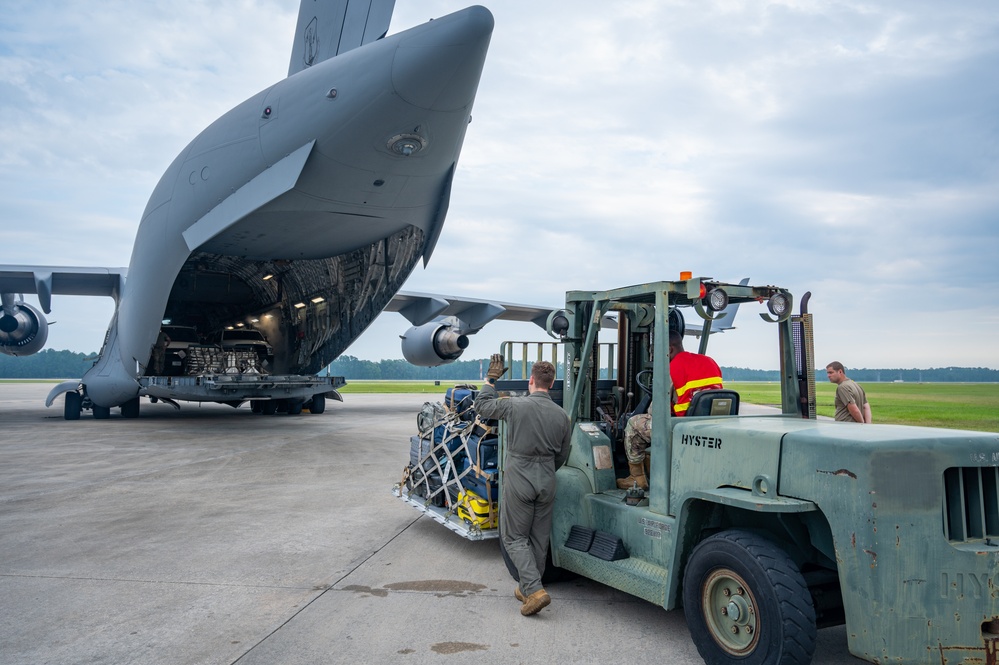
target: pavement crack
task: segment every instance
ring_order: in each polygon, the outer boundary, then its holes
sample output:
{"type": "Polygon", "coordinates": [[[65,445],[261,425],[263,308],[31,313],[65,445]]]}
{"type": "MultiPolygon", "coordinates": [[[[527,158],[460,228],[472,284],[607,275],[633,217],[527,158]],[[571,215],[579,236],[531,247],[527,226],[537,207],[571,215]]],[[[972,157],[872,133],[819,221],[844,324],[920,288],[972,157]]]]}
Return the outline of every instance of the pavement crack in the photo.
{"type": "Polygon", "coordinates": [[[336,585],[340,583],[392,543],[416,523],[423,516],[417,516],[394,535],[377,548],[372,551],[366,556],[355,561],[354,565],[334,582],[320,591],[312,598],[295,611],[277,626],[245,651],[230,664],[236,665],[255,649],[275,635],[314,603],[328,593],[333,590],[336,585]]]}

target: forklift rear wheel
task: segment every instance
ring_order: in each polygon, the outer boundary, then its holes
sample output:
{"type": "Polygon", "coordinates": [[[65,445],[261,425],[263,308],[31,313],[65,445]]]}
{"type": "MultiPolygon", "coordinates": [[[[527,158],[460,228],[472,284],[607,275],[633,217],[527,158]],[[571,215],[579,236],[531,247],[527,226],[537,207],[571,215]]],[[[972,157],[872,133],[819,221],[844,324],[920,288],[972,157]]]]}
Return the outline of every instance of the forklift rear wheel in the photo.
{"type": "Polygon", "coordinates": [[[749,531],[734,529],[719,533],[704,540],[691,553],[684,575],[683,596],[685,614],[692,638],[706,663],[805,665],[811,662],[816,640],[816,619],[811,597],[801,572],[785,551],[765,537],[749,531]]]}

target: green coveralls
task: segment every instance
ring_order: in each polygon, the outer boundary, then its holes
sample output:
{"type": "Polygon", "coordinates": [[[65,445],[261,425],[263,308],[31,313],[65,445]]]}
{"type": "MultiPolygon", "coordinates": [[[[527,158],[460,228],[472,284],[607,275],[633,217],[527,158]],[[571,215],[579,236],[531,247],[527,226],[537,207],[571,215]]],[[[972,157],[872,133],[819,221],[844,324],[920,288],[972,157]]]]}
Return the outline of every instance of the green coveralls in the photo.
{"type": "Polygon", "coordinates": [[[475,410],[481,418],[500,419],[506,423],[506,436],[500,518],[501,534],[506,551],[519,574],[520,588],[525,597],[542,589],[541,577],[543,573],[549,544],[556,483],[555,472],[568,458],[571,435],[571,424],[565,411],[554,403],[547,392],[537,391],[527,396],[499,398],[495,388],[487,383],[479,393],[474,405],[475,410]]]}

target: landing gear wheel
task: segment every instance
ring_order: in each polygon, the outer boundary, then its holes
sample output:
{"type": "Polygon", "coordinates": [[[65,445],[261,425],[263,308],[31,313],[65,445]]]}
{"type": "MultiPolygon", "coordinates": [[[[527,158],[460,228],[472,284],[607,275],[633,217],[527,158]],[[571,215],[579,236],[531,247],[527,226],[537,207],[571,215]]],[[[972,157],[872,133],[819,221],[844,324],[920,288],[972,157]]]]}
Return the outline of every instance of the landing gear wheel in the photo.
{"type": "Polygon", "coordinates": [[[257,414],[261,413],[262,409],[261,402],[258,400],[254,400],[250,402],[250,406],[251,412],[257,414]]]}
{"type": "Polygon", "coordinates": [[[82,405],[82,394],[72,391],[65,394],[64,415],[64,420],[79,420],[81,415],[82,405]]]}
{"type": "Polygon", "coordinates": [[[277,411],[278,405],[276,400],[267,400],[262,404],[261,410],[264,415],[274,415],[277,411]]]}
{"type": "Polygon", "coordinates": [[[110,407],[104,407],[100,406],[96,405],[92,405],[92,414],[95,419],[106,419],[110,418],[110,407]]]}
{"type": "Polygon", "coordinates": [[[811,662],[816,642],[815,612],[807,586],[797,566],[785,552],[767,538],[749,531],[732,529],[704,539],[691,553],[684,575],[683,591],[684,611],[693,641],[705,663],[752,665],[806,665],[811,662]]]}
{"type": "Polygon", "coordinates": [[[311,414],[322,414],[325,410],[325,405],[326,399],[324,394],[316,394],[312,398],[308,408],[311,414]]]}
{"type": "Polygon", "coordinates": [[[288,415],[298,415],[302,412],[304,403],[300,400],[289,400],[288,402],[287,411],[288,415]]]}
{"type": "Polygon", "coordinates": [[[121,414],[123,418],[136,418],[139,416],[140,406],[140,401],[138,396],[122,404],[120,408],[121,414]]]}

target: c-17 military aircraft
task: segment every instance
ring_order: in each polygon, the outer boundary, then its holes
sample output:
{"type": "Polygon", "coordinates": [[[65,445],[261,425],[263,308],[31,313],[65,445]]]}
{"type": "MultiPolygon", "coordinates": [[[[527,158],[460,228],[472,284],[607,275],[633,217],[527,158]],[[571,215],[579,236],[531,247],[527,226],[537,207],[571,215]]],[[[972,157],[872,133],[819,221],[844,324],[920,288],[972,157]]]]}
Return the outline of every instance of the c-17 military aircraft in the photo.
{"type": "MultiPolygon", "coordinates": [[[[550,331],[558,328],[557,309],[398,290],[422,256],[425,264],[433,251],[446,216],[452,181],[493,26],[489,10],[476,6],[386,38],[395,0],[302,0],[288,77],[244,102],[211,124],[177,157],[156,186],[140,222],[128,268],[0,265],[0,353],[29,356],[45,347],[52,294],[111,296],[117,305],[98,358],[81,380],[64,382],[51,391],[46,404],[65,394],[65,418],[78,419],[84,406],[103,419],[117,406],[125,418],[138,416],[140,396],[166,401],[217,401],[237,406],[248,399],[258,412],[324,410],[326,397],[339,398],[333,378],[314,375],[347,348],[383,310],[402,313],[413,325],[402,337],[403,356],[414,365],[435,366],[455,361],[468,345],[468,337],[494,319],[531,321],[550,331]],[[37,294],[39,309],[24,301],[24,293],[37,294]]],[[[730,327],[734,311],[712,323],[712,331],[730,327]]]]}
{"type": "MultiPolygon", "coordinates": [[[[117,304],[98,358],[80,381],[65,382],[53,390],[46,403],[65,393],[65,418],[77,419],[84,406],[103,419],[117,406],[125,417],[138,416],[140,395],[163,400],[219,401],[237,405],[249,398],[265,412],[279,402],[322,412],[326,395],[338,397],[332,384],[315,374],[337,357],[391,302],[419,260],[429,261],[446,218],[452,183],[493,28],[493,16],[478,5],[386,37],[395,0],[302,0],[287,78],[245,100],[206,128],[177,156],[154,189],[139,224],[128,269],[0,265],[0,352],[26,356],[44,348],[52,294],[111,296],[117,304]],[[161,328],[165,324],[193,331],[194,337],[172,357],[182,369],[163,369],[163,355],[171,348],[161,328]],[[225,344],[226,329],[256,330],[258,345],[225,344]],[[24,301],[24,293],[37,294],[41,311],[24,301]]],[[[471,332],[508,311],[499,303],[465,302],[469,323],[434,324],[456,302],[412,293],[395,304],[415,325],[404,337],[416,361],[434,365],[456,358],[471,332]]]]}

